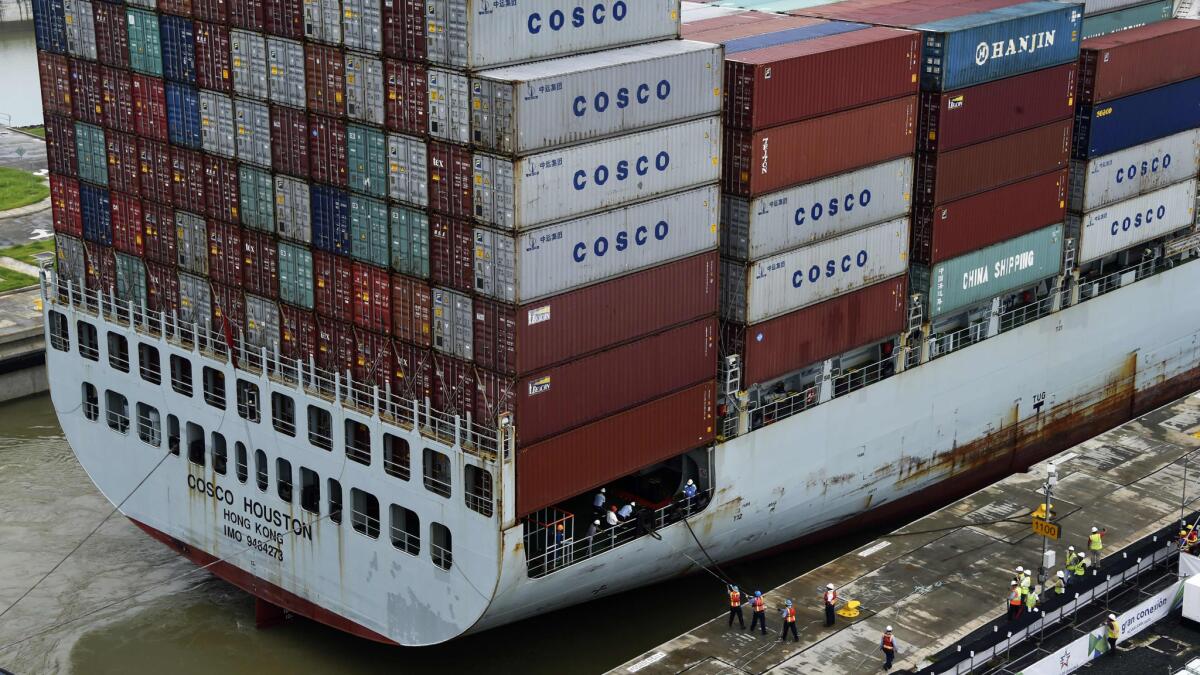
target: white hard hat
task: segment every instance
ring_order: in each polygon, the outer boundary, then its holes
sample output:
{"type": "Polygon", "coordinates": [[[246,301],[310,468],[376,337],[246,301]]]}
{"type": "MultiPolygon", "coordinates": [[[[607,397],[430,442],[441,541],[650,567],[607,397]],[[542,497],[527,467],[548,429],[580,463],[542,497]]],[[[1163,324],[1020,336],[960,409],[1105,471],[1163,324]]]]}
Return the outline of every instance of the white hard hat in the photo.
{"type": "Polygon", "coordinates": [[[629,506],[632,507],[636,505],[636,502],[632,500],[629,502],[629,506]]]}
{"type": "Polygon", "coordinates": [[[600,523],[601,522],[597,519],[593,521],[595,525],[599,525],[600,523]]]}
{"type": "Polygon", "coordinates": [[[688,478],[687,485],[693,485],[693,480],[688,478]]]}
{"type": "Polygon", "coordinates": [[[1024,570],[1023,566],[1018,566],[1015,571],[1018,573],[1022,573],[1024,570]]]}
{"type": "Polygon", "coordinates": [[[1016,580],[1012,580],[1011,582],[1010,580],[1010,586],[1015,586],[1017,585],[1017,581],[1016,580]]]}
{"type": "Polygon", "coordinates": [[[827,585],[827,589],[832,590],[834,589],[834,585],[832,583],[828,583],[827,585]]]}
{"type": "Polygon", "coordinates": [[[606,488],[602,487],[600,489],[600,493],[604,493],[606,492],[606,488]]]}
{"type": "Polygon", "coordinates": [[[1098,532],[1098,528],[1094,526],[1091,528],[1091,532],[1094,533],[1098,532]]]}
{"type": "Polygon", "coordinates": [[[1061,578],[1065,578],[1065,574],[1064,571],[1061,570],[1057,572],[1057,577],[1061,578]]]}
{"type": "Polygon", "coordinates": [[[888,625],[886,628],[886,632],[893,632],[893,630],[892,626],[888,625]]]}
{"type": "Polygon", "coordinates": [[[1115,614],[1111,614],[1111,612],[1108,616],[1109,620],[1111,620],[1115,621],[1117,618],[1115,614]]]}
{"type": "Polygon", "coordinates": [[[1075,551],[1075,547],[1073,545],[1068,547],[1068,551],[1075,551]]]}

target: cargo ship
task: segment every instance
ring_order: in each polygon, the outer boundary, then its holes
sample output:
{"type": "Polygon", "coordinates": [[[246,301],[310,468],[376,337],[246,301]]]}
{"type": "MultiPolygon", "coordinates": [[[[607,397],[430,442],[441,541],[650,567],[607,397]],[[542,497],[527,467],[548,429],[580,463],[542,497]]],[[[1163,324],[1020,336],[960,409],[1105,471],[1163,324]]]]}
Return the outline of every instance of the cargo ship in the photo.
{"type": "Polygon", "coordinates": [[[782,0],[696,4],[674,0],[506,3],[339,0],[34,1],[57,257],[42,277],[51,397],[69,443],[99,490],[145,533],[256,598],[263,622],[289,611],[372,641],[429,646],[537,614],[906,513],[974,489],[1200,385],[1198,182],[1200,162],[1200,26],[1161,2],[782,0]]]}

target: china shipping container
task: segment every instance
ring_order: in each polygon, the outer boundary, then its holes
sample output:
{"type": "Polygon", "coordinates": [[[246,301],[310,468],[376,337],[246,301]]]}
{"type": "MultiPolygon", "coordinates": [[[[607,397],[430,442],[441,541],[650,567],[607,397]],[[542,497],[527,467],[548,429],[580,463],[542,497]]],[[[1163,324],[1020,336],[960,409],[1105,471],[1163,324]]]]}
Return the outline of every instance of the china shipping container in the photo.
{"type": "Polygon", "coordinates": [[[179,277],[174,267],[151,262],[147,262],[147,303],[150,310],[170,315],[179,311],[180,299],[179,277]]]}
{"type": "Polygon", "coordinates": [[[237,138],[235,117],[232,98],[221,94],[200,90],[198,98],[198,105],[200,125],[201,147],[205,152],[229,158],[235,157],[237,152],[237,138]]]}
{"type": "Polygon", "coordinates": [[[1067,170],[1058,170],[937,206],[920,206],[915,209],[910,257],[912,261],[925,264],[947,260],[1063,221],[1069,182],[1067,170]]]}
{"type": "Polygon", "coordinates": [[[501,154],[522,154],[688,119],[716,114],[721,110],[721,47],[692,41],[667,41],[481,72],[470,78],[471,141],[477,148],[501,154]],[[534,96],[525,95],[529,91],[540,92],[534,96]]]}
{"type": "Polygon", "coordinates": [[[144,255],[143,220],[141,201],[136,197],[116,191],[110,191],[111,220],[114,248],[124,253],[140,257],[144,255]]]}
{"type": "MultiPolygon", "coordinates": [[[[233,88],[235,93],[263,100],[269,98],[269,88],[267,78],[267,61],[265,41],[260,34],[239,30],[230,30],[230,56],[233,88]]],[[[237,0],[233,5],[237,7],[237,0]]]]}
{"type": "Polygon", "coordinates": [[[143,250],[147,260],[166,266],[174,267],[177,262],[177,235],[174,212],[171,208],[149,200],[142,200],[142,218],[143,250]]]}
{"type": "Polygon", "coordinates": [[[280,347],[281,355],[285,358],[308,362],[310,356],[317,353],[318,336],[315,318],[312,312],[287,305],[280,305],[281,324],[280,347]]]}
{"type": "Polygon", "coordinates": [[[474,361],[473,338],[473,320],[474,312],[472,298],[465,294],[442,288],[434,287],[431,292],[432,300],[432,346],[434,350],[451,355],[468,362],[474,361]]]}
{"type": "Polygon", "coordinates": [[[347,186],[348,166],[346,126],[341,121],[316,115],[310,115],[308,126],[309,150],[309,174],[313,180],[343,188],[347,186]]]}
{"type": "Polygon", "coordinates": [[[305,55],[305,65],[307,108],[310,112],[335,117],[345,114],[345,94],[346,78],[344,58],[341,49],[310,43],[304,45],[305,55]]]}
{"type": "Polygon", "coordinates": [[[84,239],[91,243],[111,247],[113,242],[111,219],[111,199],[108,191],[85,183],[80,183],[80,199],[84,239]]]}
{"type": "Polygon", "coordinates": [[[208,327],[212,327],[212,318],[213,302],[211,286],[207,279],[180,271],[178,275],[178,292],[179,296],[178,319],[182,322],[208,327]]]}
{"type": "Polygon", "coordinates": [[[473,176],[472,155],[469,150],[456,145],[432,141],[427,146],[428,166],[427,170],[428,182],[428,202],[431,209],[437,212],[458,217],[470,217],[474,210],[472,199],[473,189],[472,182],[473,176]]]}
{"type": "Polygon", "coordinates": [[[1200,171],[1200,129],[1193,129],[1084,162],[1076,159],[1071,164],[1071,190],[1069,202],[1070,209],[1077,212],[1092,211],[1102,206],[1150,192],[1197,175],[1200,171]]]}
{"type": "Polygon", "coordinates": [[[876,223],[902,216],[911,209],[911,192],[913,177],[913,161],[911,156],[798,186],[750,199],[728,196],[721,199],[721,255],[739,260],[753,260],[876,223]]]}
{"type": "Polygon", "coordinates": [[[948,92],[922,92],[921,97],[921,111],[917,145],[919,151],[944,152],[1040,126],[1073,116],[1076,102],[1077,68],[1075,62],[948,92]]]}
{"type": "Polygon", "coordinates": [[[429,220],[429,278],[433,283],[468,292],[475,286],[474,229],[468,222],[434,213],[429,220]]]}
{"type": "Polygon", "coordinates": [[[760,195],[793,185],[910,155],[914,150],[918,98],[911,96],[755,132],[725,130],[723,187],[727,194],[749,197],[760,195]]]}
{"type": "Polygon", "coordinates": [[[738,323],[756,323],[903,274],[908,265],[909,219],[904,217],[747,264],[729,260],[722,260],[722,316],[738,323]]]}
{"type": "Polygon", "coordinates": [[[470,140],[470,128],[471,120],[470,107],[469,78],[464,74],[439,69],[431,67],[427,71],[429,98],[427,110],[427,116],[429,123],[428,133],[432,137],[456,143],[467,144],[470,140]]]}
{"type": "Polygon", "coordinates": [[[390,262],[392,270],[406,275],[423,279],[430,277],[430,262],[431,250],[428,217],[425,212],[398,205],[394,205],[389,208],[389,230],[390,262]]]}
{"type": "Polygon", "coordinates": [[[64,16],[66,27],[66,42],[67,52],[72,56],[78,59],[97,60],[97,44],[92,3],[85,0],[64,0],[63,4],[64,16]]]}
{"type": "Polygon", "coordinates": [[[1082,38],[1086,40],[1170,19],[1174,13],[1174,0],[1152,0],[1145,3],[1126,7],[1121,9],[1085,17],[1082,26],[1082,38]]]}
{"type": "Polygon", "coordinates": [[[209,219],[207,224],[208,232],[209,277],[214,281],[236,287],[242,286],[242,260],[243,256],[240,226],[209,219]]]}
{"type": "Polygon", "coordinates": [[[129,47],[125,5],[103,2],[93,2],[94,23],[97,42],[97,58],[101,63],[122,69],[129,68],[129,47]]]}
{"type": "Polygon", "coordinates": [[[72,114],[77,120],[97,125],[103,124],[103,90],[101,72],[101,67],[96,64],[71,58],[70,62],[71,92],[72,114]]]}
{"type": "Polygon", "coordinates": [[[425,142],[419,139],[397,134],[388,133],[387,137],[388,169],[388,195],[394,200],[422,207],[429,205],[427,150],[425,142]]]}
{"type": "Polygon", "coordinates": [[[915,187],[915,202],[923,204],[941,204],[1047,172],[1068,167],[1071,150],[1072,120],[1066,119],[1022,132],[942,153],[922,153],[917,156],[915,187]]]}
{"type": "Polygon", "coordinates": [[[128,71],[115,68],[105,67],[101,69],[101,83],[103,91],[104,119],[104,127],[127,133],[134,133],[136,129],[135,99],[133,93],[133,75],[128,71]]]}
{"type": "Polygon", "coordinates": [[[78,181],[69,177],[51,174],[49,178],[51,201],[51,209],[53,228],[56,233],[70,235],[76,237],[82,237],[82,217],[80,199],[80,190],[78,181]]]}
{"type": "Polygon", "coordinates": [[[315,309],[315,287],[313,254],[307,247],[280,241],[277,247],[277,254],[279,270],[279,297],[281,301],[306,310],[315,309]]]}
{"type": "Polygon", "coordinates": [[[392,316],[392,334],[396,339],[424,348],[431,347],[431,333],[432,299],[430,287],[423,281],[400,275],[392,275],[390,284],[392,316]]]}
{"type": "Polygon", "coordinates": [[[354,49],[374,53],[380,53],[382,49],[382,21],[381,8],[379,3],[362,0],[343,0],[343,38],[345,46],[349,49],[354,49]]]}
{"type": "Polygon", "coordinates": [[[310,191],[309,184],[296,179],[277,175],[274,179],[275,220],[278,234],[284,238],[307,243],[312,241],[312,219],[310,191]]]}
{"type": "Polygon", "coordinates": [[[165,205],[174,205],[173,176],[173,170],[169,148],[166,144],[139,137],[138,144],[139,165],[141,193],[143,197],[165,205]]]}
{"type": "Polygon", "coordinates": [[[107,152],[104,130],[100,127],[77,122],[75,132],[77,167],[77,174],[80,179],[104,186],[108,186],[108,175],[107,152]]]}
{"type": "Polygon", "coordinates": [[[715,388],[713,382],[705,382],[535,444],[527,444],[517,450],[517,515],[525,515],[711,442],[714,436],[715,388]]]}
{"type": "Polygon", "coordinates": [[[390,280],[388,271],[359,262],[353,262],[351,266],[353,296],[353,320],[355,325],[365,330],[388,336],[392,331],[392,314],[390,280]]]}
{"type": "Polygon", "coordinates": [[[176,232],[175,236],[177,255],[176,265],[182,270],[201,276],[207,276],[209,259],[208,252],[208,238],[207,225],[204,219],[200,216],[182,211],[176,211],[174,220],[176,232]]]}
{"type": "Polygon", "coordinates": [[[1200,126],[1200,77],[1179,82],[1093,106],[1080,105],[1077,111],[1073,154],[1076,159],[1088,159],[1108,154],[1200,126]]]}
{"type": "Polygon", "coordinates": [[[1085,105],[1093,105],[1168,84],[1200,76],[1200,49],[1195,48],[1200,42],[1200,23],[1193,20],[1175,19],[1088,41],[1080,53],[1080,102],[1085,105]]]}
{"type": "Polygon", "coordinates": [[[321,185],[313,184],[310,189],[312,213],[312,243],[317,249],[347,257],[351,255],[350,234],[350,217],[349,196],[343,191],[321,185]]]}
{"type": "Polygon", "coordinates": [[[55,236],[56,250],[56,272],[58,278],[71,284],[76,290],[87,285],[87,273],[84,243],[78,238],[61,234],[55,236]]]}
{"type": "Polygon", "coordinates": [[[164,82],[159,78],[138,74],[134,74],[131,81],[131,89],[133,97],[134,121],[136,133],[140,136],[162,142],[168,141],[168,116],[164,82]]]}
{"type": "Polygon", "coordinates": [[[351,123],[347,125],[347,180],[350,189],[382,199],[388,195],[388,154],[386,137],[381,130],[351,123]]]}
{"type": "Polygon", "coordinates": [[[205,191],[208,207],[206,212],[211,217],[232,223],[238,222],[239,204],[239,179],[236,162],[209,155],[204,155],[205,191]]]}
{"type": "Polygon", "coordinates": [[[171,153],[172,202],[176,207],[202,213],[208,210],[205,191],[205,177],[203,157],[202,153],[173,147],[171,153]]]}
{"type": "Polygon", "coordinates": [[[188,84],[196,84],[195,39],[193,22],[182,17],[165,14],[159,18],[159,26],[161,34],[163,74],[166,79],[188,84]]]}
{"type": "Polygon", "coordinates": [[[121,133],[113,130],[108,130],[105,137],[107,156],[109,185],[112,189],[121,191],[131,195],[140,195],[140,172],[137,140],[134,135],[121,133]]]}
{"type": "Polygon", "coordinates": [[[1159,190],[1085,213],[1080,218],[1079,262],[1085,263],[1187,227],[1191,227],[1197,224],[1196,202],[1197,180],[1193,178],[1159,190]]]}
{"type": "MultiPolygon", "coordinates": [[[[428,133],[428,117],[427,112],[428,86],[426,69],[422,64],[388,59],[384,64],[385,101],[386,125],[389,130],[410,134],[423,136],[428,133]]],[[[392,3],[399,5],[406,3],[416,4],[414,0],[384,0],[386,6],[392,3]]]]}
{"type": "MultiPolygon", "coordinates": [[[[239,162],[253,164],[266,169],[272,168],[274,162],[272,143],[273,125],[268,106],[244,99],[234,99],[234,120],[236,135],[236,149],[239,162]]],[[[298,163],[306,157],[306,153],[298,157],[292,156],[287,158],[298,163]]],[[[308,145],[301,140],[299,144],[306,150],[308,145]]],[[[302,174],[308,170],[306,166],[298,172],[302,174]]],[[[286,161],[281,157],[280,162],[286,161]]]]}
{"type": "Polygon", "coordinates": [[[233,93],[230,57],[230,35],[228,27],[217,23],[205,23],[198,20],[195,24],[195,57],[196,83],[200,88],[228,94],[233,93]]]}
{"type": "Polygon", "coordinates": [[[77,177],[77,157],[75,133],[75,125],[69,118],[47,113],[44,117],[44,128],[46,136],[46,147],[48,166],[51,173],[73,177],[77,177]]]}
{"type": "Polygon", "coordinates": [[[152,12],[136,9],[127,9],[126,18],[131,69],[139,73],[156,77],[163,77],[162,56],[158,16],[152,12]]]}
{"type": "Polygon", "coordinates": [[[715,314],[718,307],[718,260],[716,252],[709,252],[561,294],[532,303],[516,306],[476,297],[474,301],[474,360],[479,367],[507,375],[522,375],[677,325],[715,314]]]}
{"type": "MultiPolygon", "coordinates": [[[[476,293],[511,303],[521,304],[624,274],[715,249],[718,242],[718,189],[713,186],[680,193],[513,235],[478,227],[474,231],[474,251],[467,263],[473,266],[474,289],[476,293]]],[[[438,230],[435,224],[432,234],[434,280],[438,282],[439,251],[438,230]]]]}
{"type": "Polygon", "coordinates": [[[44,110],[51,113],[68,116],[72,115],[71,66],[65,56],[48,53],[41,53],[38,58],[41,93],[44,110]]]}
{"type": "Polygon", "coordinates": [[[243,286],[247,292],[273,300],[278,298],[279,290],[279,274],[276,242],[270,234],[246,229],[242,229],[241,234],[242,274],[243,286]]]}
{"type": "Polygon", "coordinates": [[[319,315],[346,324],[351,324],[353,320],[354,293],[351,261],[346,258],[321,251],[312,251],[312,262],[314,285],[314,294],[316,310],[319,315]]]}

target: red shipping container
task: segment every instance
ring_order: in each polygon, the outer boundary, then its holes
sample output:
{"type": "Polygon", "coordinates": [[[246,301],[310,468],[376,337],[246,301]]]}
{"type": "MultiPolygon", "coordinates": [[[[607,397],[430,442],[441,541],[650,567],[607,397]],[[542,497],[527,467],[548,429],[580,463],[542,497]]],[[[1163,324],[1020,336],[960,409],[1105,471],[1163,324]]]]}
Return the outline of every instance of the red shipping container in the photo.
{"type": "Polygon", "coordinates": [[[70,118],[47,114],[44,117],[44,124],[48,167],[50,172],[73,177],[77,177],[77,152],[75,138],[75,124],[70,118]]]}
{"type": "Polygon", "coordinates": [[[102,125],[104,120],[103,93],[101,82],[100,68],[97,64],[72,58],[71,63],[71,82],[73,110],[75,118],[95,125],[102,125]]]}
{"type": "Polygon", "coordinates": [[[141,202],[137,197],[115,191],[110,191],[110,201],[111,223],[113,238],[113,246],[119,251],[139,257],[143,257],[143,220],[141,202]]]}
{"type": "Polygon", "coordinates": [[[382,42],[383,52],[386,56],[413,61],[425,61],[426,49],[425,3],[421,0],[383,0],[382,11],[382,42]]]}
{"type": "Polygon", "coordinates": [[[225,26],[196,21],[194,31],[196,80],[198,87],[222,92],[227,94],[232,92],[229,31],[225,26]]]}
{"type": "Polygon", "coordinates": [[[141,195],[152,200],[165,205],[173,205],[172,163],[169,148],[165,143],[158,142],[141,137],[138,141],[139,164],[141,195]]]}
{"type": "Polygon", "coordinates": [[[136,133],[136,116],[134,108],[134,100],[132,88],[132,74],[125,70],[107,67],[101,67],[101,83],[103,95],[104,117],[104,125],[108,128],[127,133],[136,133]]]}
{"type": "Polygon", "coordinates": [[[432,359],[430,351],[413,345],[393,340],[392,344],[393,354],[393,376],[391,380],[391,395],[423,403],[427,398],[431,398],[433,390],[432,359]]]}
{"type": "Polygon", "coordinates": [[[874,27],[824,37],[727,55],[725,63],[727,94],[725,101],[725,123],[731,127],[751,130],[770,127],[917,93],[921,46],[919,33],[880,27],[874,27]]]}
{"type": "Polygon", "coordinates": [[[229,16],[226,0],[195,0],[193,6],[193,14],[196,19],[217,24],[224,24],[228,22],[229,16]]]}
{"type": "Polygon", "coordinates": [[[354,361],[351,371],[356,383],[369,386],[378,386],[382,394],[387,389],[394,373],[394,353],[391,339],[385,335],[381,335],[365,331],[353,331],[356,348],[354,361]]]}
{"type": "Polygon", "coordinates": [[[1067,119],[1022,132],[951,151],[939,153],[920,153],[917,157],[915,173],[915,204],[939,204],[944,203],[1068,166],[1071,146],[1073,121],[1067,119]]]}
{"type": "Polygon", "coordinates": [[[172,147],[171,156],[173,195],[173,204],[178,208],[199,213],[206,212],[205,176],[203,156],[198,152],[172,147]]]}
{"type": "Polygon", "coordinates": [[[768,12],[748,11],[741,13],[685,23],[681,27],[683,39],[720,44],[739,38],[769,34],[791,29],[827,23],[826,20],[768,12]]]}
{"type": "Polygon", "coordinates": [[[39,77],[44,112],[69,116],[73,114],[71,86],[71,71],[67,57],[46,52],[39,52],[39,77]]]}
{"type": "Polygon", "coordinates": [[[147,304],[150,310],[169,314],[179,310],[179,285],[177,273],[173,266],[147,262],[146,266],[147,276],[147,304]]]}
{"type": "Polygon", "coordinates": [[[281,340],[280,351],[282,357],[308,363],[310,356],[315,357],[317,353],[318,337],[314,313],[286,304],[280,304],[281,324],[281,340]]]}
{"type": "Polygon", "coordinates": [[[165,265],[174,266],[177,261],[177,234],[173,209],[148,200],[142,200],[142,227],[144,247],[144,253],[147,260],[165,265]]]}
{"type": "Polygon", "coordinates": [[[271,299],[277,299],[279,290],[277,248],[275,238],[270,234],[244,228],[241,233],[242,241],[242,272],[243,286],[247,292],[271,299]]]}
{"type": "Polygon", "coordinates": [[[307,109],[312,112],[335,117],[345,116],[345,67],[341,49],[312,43],[305,43],[305,68],[307,109]]]}
{"type": "Polygon", "coordinates": [[[317,325],[317,348],[315,359],[317,367],[331,373],[335,373],[343,377],[353,368],[357,350],[353,331],[351,326],[334,322],[322,321],[318,318],[317,325]]]}
{"type": "Polygon", "coordinates": [[[307,115],[302,111],[283,106],[270,105],[272,165],[275,171],[305,178],[309,176],[308,125],[307,115]]]}
{"type": "Polygon", "coordinates": [[[353,283],[353,318],[355,325],[365,330],[390,336],[392,329],[392,317],[390,279],[387,271],[361,262],[353,262],[351,266],[353,283]]]}
{"type": "Polygon", "coordinates": [[[299,40],[303,39],[303,5],[302,0],[263,0],[263,14],[264,28],[266,32],[277,36],[299,40]]]}
{"type": "Polygon", "coordinates": [[[1080,98],[1083,105],[1092,105],[1184,80],[1200,76],[1200,22],[1188,19],[1172,19],[1166,21],[1086,40],[1082,46],[1080,56],[1080,98]]]}
{"type": "Polygon", "coordinates": [[[727,192],[741,196],[755,196],[783,188],[912,154],[915,140],[917,96],[911,96],[752,133],[738,130],[725,130],[723,184],[727,192]]]}
{"type": "Polygon", "coordinates": [[[929,265],[1020,236],[1063,221],[1065,217],[1068,182],[1068,169],[1062,169],[934,207],[918,206],[915,210],[911,253],[912,261],[929,265]]]}
{"type": "Polygon", "coordinates": [[[51,174],[49,177],[53,228],[55,232],[82,238],[82,216],[78,181],[72,178],[51,174]]]}
{"type": "Polygon", "coordinates": [[[226,344],[232,346],[237,338],[244,335],[246,324],[245,303],[244,294],[240,288],[225,285],[218,283],[212,283],[212,319],[211,330],[216,333],[225,335],[226,344]]]}
{"type": "Polygon", "coordinates": [[[112,248],[92,242],[84,241],[86,265],[86,285],[88,289],[95,290],[110,296],[115,292],[115,261],[112,248]]]}
{"type": "Polygon", "coordinates": [[[92,2],[94,21],[94,31],[96,42],[97,58],[101,63],[123,69],[129,67],[129,54],[126,10],[124,4],[104,2],[92,2]]]}
{"type": "Polygon", "coordinates": [[[430,270],[432,283],[471,293],[474,285],[474,257],[473,228],[471,224],[454,218],[437,214],[430,214],[430,270]]]}
{"type": "Polygon", "coordinates": [[[262,33],[264,25],[264,8],[262,0],[229,0],[229,23],[233,27],[262,33]]]}
{"type": "Polygon", "coordinates": [[[313,180],[334,185],[338,187],[346,187],[348,171],[347,141],[345,124],[337,120],[312,114],[309,119],[309,141],[310,145],[309,164],[310,174],[313,180]]]}
{"type": "MultiPolygon", "coordinates": [[[[428,89],[427,72],[423,64],[388,60],[385,63],[385,93],[386,123],[387,128],[394,131],[425,137],[428,131],[427,105],[428,101],[428,89]]],[[[401,3],[407,0],[385,0],[385,4],[389,2],[401,3]]]]}
{"type": "Polygon", "coordinates": [[[432,393],[431,400],[434,410],[450,416],[456,415],[465,418],[469,415],[473,415],[475,410],[476,382],[475,367],[471,364],[441,353],[431,351],[432,369],[432,393]]]}
{"type": "Polygon", "coordinates": [[[191,0],[158,0],[158,8],[160,11],[190,18],[192,15],[192,4],[191,0]]]}
{"type": "Polygon", "coordinates": [[[472,155],[470,151],[460,146],[433,141],[427,144],[429,208],[433,211],[463,218],[470,218],[473,214],[473,178],[472,155]]]}
{"type": "Polygon", "coordinates": [[[133,195],[140,195],[140,179],[138,146],[136,136],[108,130],[105,139],[106,144],[109,181],[109,188],[133,195]]]}
{"type": "Polygon", "coordinates": [[[241,230],[240,226],[209,219],[207,223],[208,237],[208,258],[209,276],[216,282],[239,288],[242,286],[242,249],[241,230]]]}
{"type": "Polygon", "coordinates": [[[516,307],[481,298],[475,298],[474,360],[481,367],[508,375],[521,375],[717,313],[719,298],[718,283],[719,255],[714,251],[663,265],[516,307]]]}
{"type": "Polygon", "coordinates": [[[538,443],[524,446],[517,451],[517,516],[523,516],[707,444],[714,439],[715,384],[705,382],[538,443]]]}
{"type": "Polygon", "coordinates": [[[392,275],[391,281],[392,333],[396,339],[424,348],[429,348],[431,344],[431,312],[432,302],[431,289],[425,281],[401,275],[392,275]]]}
{"type": "Polygon", "coordinates": [[[163,142],[168,141],[168,131],[164,83],[161,79],[135,73],[132,77],[132,84],[135,130],[139,136],[163,142]]]}
{"type": "Polygon", "coordinates": [[[323,251],[313,250],[314,288],[314,299],[318,315],[346,324],[353,323],[353,286],[351,264],[349,259],[323,251]]]}
{"type": "Polygon", "coordinates": [[[945,93],[925,92],[921,93],[921,117],[917,145],[919,151],[948,151],[1068,118],[1074,115],[1077,65],[1069,63],[945,93]]]}
{"type": "Polygon", "coordinates": [[[233,223],[239,222],[239,177],[236,161],[205,154],[203,158],[205,179],[205,192],[207,200],[207,213],[210,217],[233,223]]]}

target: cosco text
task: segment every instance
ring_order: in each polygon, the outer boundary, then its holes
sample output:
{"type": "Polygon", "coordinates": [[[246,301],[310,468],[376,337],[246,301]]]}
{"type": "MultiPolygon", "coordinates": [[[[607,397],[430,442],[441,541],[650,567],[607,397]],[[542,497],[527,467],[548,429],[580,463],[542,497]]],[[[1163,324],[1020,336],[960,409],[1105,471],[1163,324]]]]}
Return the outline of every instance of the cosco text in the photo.
{"type": "MultiPolygon", "coordinates": [[[[599,113],[605,112],[612,103],[609,92],[601,91],[595,94],[592,100],[592,109],[599,113]]],[[[633,101],[643,105],[649,102],[651,97],[651,85],[647,83],[642,83],[633,90],[633,101]]],[[[629,106],[631,101],[631,90],[627,87],[621,87],[615,91],[615,104],[618,109],[623,109],[629,106]]],[[[660,101],[666,101],[671,92],[671,86],[669,81],[664,79],[659,81],[654,88],[653,95],[660,101]]],[[[573,114],[578,117],[583,117],[589,110],[587,97],[580,95],[575,98],[572,105],[573,114]]]]}
{"type": "MultiPolygon", "coordinates": [[[[609,165],[601,164],[592,171],[592,181],[599,186],[605,185],[611,177],[615,176],[616,180],[623,181],[630,176],[630,162],[626,160],[620,160],[615,165],[615,169],[610,170],[609,165]]],[[[670,161],[669,153],[664,150],[655,155],[652,165],[650,156],[642,155],[633,161],[633,171],[639,176],[645,176],[652,168],[662,173],[669,167],[670,161]]],[[[575,190],[584,190],[588,184],[588,172],[581,169],[575,172],[572,181],[575,190]]]]}
{"type": "MultiPolygon", "coordinates": [[[[528,15],[527,22],[527,28],[530,34],[538,34],[546,27],[553,31],[559,31],[568,25],[568,16],[565,11],[556,9],[551,12],[544,19],[541,13],[535,12],[528,15]]],[[[607,9],[603,3],[597,3],[591,7],[590,15],[585,7],[577,6],[569,10],[569,26],[576,29],[585,27],[589,23],[596,25],[602,25],[606,18],[607,9]]],[[[628,9],[625,1],[619,0],[612,5],[611,16],[614,21],[621,21],[626,17],[628,9]]]]}
{"type": "MultiPolygon", "coordinates": [[[[592,253],[598,258],[606,255],[611,248],[618,252],[622,252],[630,248],[630,232],[622,230],[613,237],[611,243],[608,237],[602,235],[595,238],[590,247],[592,253]]],[[[658,241],[664,241],[669,233],[669,224],[665,221],[659,221],[653,228],[653,232],[646,226],[639,226],[633,230],[633,245],[642,246],[649,242],[651,236],[658,241]]],[[[573,249],[573,259],[578,263],[584,262],[588,255],[589,247],[586,242],[578,242],[573,249]]]]}
{"type": "Polygon", "coordinates": [[[811,265],[808,270],[798,269],[792,274],[792,284],[794,288],[801,288],[806,279],[811,283],[815,283],[822,278],[831,278],[840,272],[847,273],[855,267],[862,268],[867,264],[869,256],[866,250],[861,250],[855,255],[846,254],[839,260],[830,259],[824,264],[824,269],[819,265],[811,265]]]}

